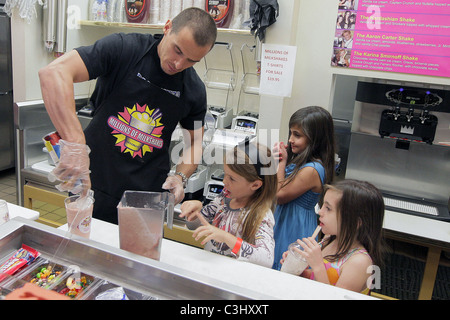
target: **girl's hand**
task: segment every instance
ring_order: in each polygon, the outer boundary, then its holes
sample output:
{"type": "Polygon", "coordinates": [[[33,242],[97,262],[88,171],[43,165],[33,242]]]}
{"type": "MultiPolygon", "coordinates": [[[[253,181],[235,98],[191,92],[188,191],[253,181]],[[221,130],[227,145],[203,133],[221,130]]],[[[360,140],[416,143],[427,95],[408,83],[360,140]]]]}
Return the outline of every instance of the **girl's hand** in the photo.
{"type": "Polygon", "coordinates": [[[287,160],[287,153],[286,144],[285,146],[283,142],[276,142],[272,151],[274,159],[279,161],[280,162],[286,162],[287,160]]]}
{"type": "Polygon", "coordinates": [[[287,256],[289,251],[285,251],[282,255],[282,259],[280,261],[281,264],[283,264],[287,256]]]}
{"type": "Polygon", "coordinates": [[[180,208],[181,212],[179,216],[181,218],[185,217],[187,221],[192,221],[198,218],[197,217],[197,216],[201,216],[200,211],[202,208],[202,204],[200,201],[196,200],[192,200],[190,201],[186,201],[182,203],[180,208]]]}
{"type": "Polygon", "coordinates": [[[297,241],[303,249],[303,251],[296,248],[293,248],[306,259],[310,267],[314,270],[322,266],[323,266],[323,260],[321,248],[313,237],[303,238],[303,241],[298,239],[297,241]]]}
{"type": "Polygon", "coordinates": [[[204,238],[201,242],[202,246],[211,240],[214,240],[218,242],[225,242],[231,249],[237,241],[237,238],[229,233],[214,226],[210,224],[200,212],[198,212],[197,217],[203,225],[199,227],[194,231],[193,236],[197,242],[199,239],[204,238]]]}

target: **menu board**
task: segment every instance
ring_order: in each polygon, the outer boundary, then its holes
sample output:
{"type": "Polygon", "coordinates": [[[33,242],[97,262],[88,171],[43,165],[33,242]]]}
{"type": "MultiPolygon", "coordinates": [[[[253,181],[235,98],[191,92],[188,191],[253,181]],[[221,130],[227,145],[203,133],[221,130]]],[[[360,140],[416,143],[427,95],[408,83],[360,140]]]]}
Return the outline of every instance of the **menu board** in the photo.
{"type": "Polygon", "coordinates": [[[350,68],[446,77],[450,77],[450,0],[419,1],[415,0],[392,1],[386,0],[336,0],[338,7],[331,65],[337,67],[350,68]]]}

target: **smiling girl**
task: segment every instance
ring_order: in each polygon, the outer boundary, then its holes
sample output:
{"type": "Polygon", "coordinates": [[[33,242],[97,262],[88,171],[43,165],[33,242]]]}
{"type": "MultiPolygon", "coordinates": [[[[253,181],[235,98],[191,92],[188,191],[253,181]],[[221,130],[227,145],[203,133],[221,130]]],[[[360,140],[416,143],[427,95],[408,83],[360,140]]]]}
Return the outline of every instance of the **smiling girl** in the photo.
{"type": "Polygon", "coordinates": [[[281,267],[280,260],[284,251],[288,249],[289,244],[299,239],[310,236],[317,226],[317,216],[314,209],[319,199],[323,184],[332,182],[334,176],[335,158],[335,146],[333,121],[329,112],[322,107],[310,106],[298,110],[291,117],[289,123],[289,137],[287,146],[282,142],[276,144],[273,151],[274,157],[280,159],[277,173],[278,183],[277,201],[278,205],[275,212],[275,228],[274,232],[275,242],[275,256],[273,268],[279,270],[281,267]]]}
{"type": "Polygon", "coordinates": [[[247,142],[236,147],[226,155],[226,162],[224,166],[224,188],[221,194],[203,208],[202,202],[196,200],[182,202],[180,217],[186,217],[188,229],[197,228],[192,236],[199,240],[203,238],[201,243],[205,245],[206,250],[264,266],[271,267],[274,259],[274,244],[273,232],[274,222],[273,213],[277,189],[276,173],[270,170],[273,163],[270,150],[262,145],[247,142]],[[188,223],[195,220],[197,223],[188,223]]]}

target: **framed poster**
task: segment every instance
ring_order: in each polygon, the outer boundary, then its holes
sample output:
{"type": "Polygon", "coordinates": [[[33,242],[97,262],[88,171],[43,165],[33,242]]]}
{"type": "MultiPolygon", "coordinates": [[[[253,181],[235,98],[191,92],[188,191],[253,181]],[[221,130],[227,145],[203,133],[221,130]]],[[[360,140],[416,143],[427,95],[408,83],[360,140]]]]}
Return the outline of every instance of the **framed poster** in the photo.
{"type": "Polygon", "coordinates": [[[336,0],[338,7],[331,65],[335,67],[351,68],[444,77],[450,77],[450,0],[419,1],[415,0],[402,1],[376,0],[336,0]]]}

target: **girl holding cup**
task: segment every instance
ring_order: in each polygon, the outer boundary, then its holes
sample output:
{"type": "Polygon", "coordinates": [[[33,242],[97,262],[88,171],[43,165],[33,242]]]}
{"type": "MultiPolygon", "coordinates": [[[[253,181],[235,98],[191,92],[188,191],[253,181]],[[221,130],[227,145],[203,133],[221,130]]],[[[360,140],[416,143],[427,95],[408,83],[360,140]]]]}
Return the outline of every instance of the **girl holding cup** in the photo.
{"type": "MultiPolygon", "coordinates": [[[[305,270],[301,276],[357,292],[366,292],[370,287],[368,280],[371,276],[370,267],[374,265],[381,266],[383,245],[382,229],[384,214],[384,202],[380,191],[374,186],[368,182],[355,180],[342,180],[333,185],[324,185],[324,192],[320,201],[319,220],[325,238],[319,243],[312,237],[296,240],[304,250],[296,250],[308,263],[310,268],[305,270]]],[[[282,264],[287,256],[287,252],[285,252],[281,261],[282,264]]]]}

